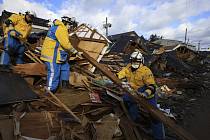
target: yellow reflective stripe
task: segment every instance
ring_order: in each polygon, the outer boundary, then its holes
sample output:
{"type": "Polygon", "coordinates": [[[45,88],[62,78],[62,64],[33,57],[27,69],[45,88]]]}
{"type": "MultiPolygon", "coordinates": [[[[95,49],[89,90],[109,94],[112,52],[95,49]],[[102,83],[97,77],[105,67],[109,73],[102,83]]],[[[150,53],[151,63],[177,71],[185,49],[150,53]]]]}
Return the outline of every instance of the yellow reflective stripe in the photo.
{"type": "Polygon", "coordinates": [[[155,94],[152,94],[148,96],[147,99],[149,99],[153,98],[155,94]]]}

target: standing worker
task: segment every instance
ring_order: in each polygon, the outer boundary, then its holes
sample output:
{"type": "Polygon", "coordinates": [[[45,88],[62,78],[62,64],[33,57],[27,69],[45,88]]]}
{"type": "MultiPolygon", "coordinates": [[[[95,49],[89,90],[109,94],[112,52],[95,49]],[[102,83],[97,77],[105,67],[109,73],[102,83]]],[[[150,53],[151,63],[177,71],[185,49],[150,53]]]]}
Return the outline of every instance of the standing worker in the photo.
{"type": "MultiPolygon", "coordinates": [[[[144,66],[144,58],[140,51],[136,50],[131,54],[130,58],[131,64],[129,64],[125,67],[117,74],[120,80],[126,78],[131,88],[138,92],[140,96],[144,97],[148,102],[148,103],[157,108],[157,101],[156,88],[156,84],[153,75],[151,71],[148,67],[144,66]]],[[[126,105],[127,108],[130,116],[134,122],[139,122],[140,117],[139,109],[136,102],[131,98],[129,94],[125,94],[123,97],[123,100],[126,105]]],[[[157,120],[153,119],[151,123],[151,128],[153,132],[154,139],[157,140],[161,140],[165,139],[165,135],[164,128],[163,124],[157,120]]]]}
{"type": "Polygon", "coordinates": [[[66,17],[62,17],[62,21],[58,20],[57,19],[53,21],[53,24],[50,28],[44,41],[43,46],[41,52],[41,60],[45,61],[45,63],[47,67],[47,84],[48,90],[49,90],[53,93],[55,93],[58,87],[58,86],[60,82],[63,89],[68,88],[69,84],[70,68],[70,66],[68,62],[69,58],[69,55],[74,54],[81,56],[81,53],[77,52],[72,46],[69,39],[69,34],[68,32],[71,26],[71,18],[64,16],[66,17]]]}
{"type": "Polygon", "coordinates": [[[2,52],[1,59],[1,64],[8,65],[11,63],[11,57],[14,57],[16,60],[16,64],[22,64],[23,62],[23,57],[25,48],[23,42],[25,42],[30,34],[32,29],[32,23],[35,16],[36,18],[36,15],[34,11],[28,11],[24,14],[26,15],[18,14],[13,14],[5,21],[3,26],[4,34],[4,51],[2,52]]]}

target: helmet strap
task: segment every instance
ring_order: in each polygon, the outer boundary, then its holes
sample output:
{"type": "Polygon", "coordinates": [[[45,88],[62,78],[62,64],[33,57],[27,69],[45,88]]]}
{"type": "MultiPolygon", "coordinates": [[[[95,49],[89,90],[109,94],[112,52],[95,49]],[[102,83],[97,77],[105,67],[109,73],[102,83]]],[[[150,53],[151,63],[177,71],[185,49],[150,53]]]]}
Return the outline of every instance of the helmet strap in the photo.
{"type": "Polygon", "coordinates": [[[131,62],[131,68],[132,72],[137,70],[138,69],[144,65],[140,62],[138,63],[140,64],[132,64],[131,62]]]}

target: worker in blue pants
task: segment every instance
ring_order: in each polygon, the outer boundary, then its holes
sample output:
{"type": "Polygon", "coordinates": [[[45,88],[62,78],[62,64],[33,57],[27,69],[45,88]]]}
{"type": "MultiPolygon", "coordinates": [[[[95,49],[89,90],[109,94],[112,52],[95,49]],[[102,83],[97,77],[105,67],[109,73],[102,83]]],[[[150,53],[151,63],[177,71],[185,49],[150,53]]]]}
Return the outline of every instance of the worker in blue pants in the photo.
{"type": "Polygon", "coordinates": [[[56,91],[58,87],[60,83],[62,89],[68,89],[69,87],[70,66],[68,62],[69,61],[69,57],[71,54],[75,54],[81,57],[81,53],[74,49],[70,42],[69,37],[69,29],[71,22],[71,18],[66,16],[62,17],[62,21],[58,20],[57,19],[53,21],[53,24],[48,31],[46,38],[45,38],[41,52],[41,60],[45,61],[45,65],[47,66],[47,87],[52,93],[56,93],[56,91]]]}
{"type": "Polygon", "coordinates": [[[30,33],[32,29],[32,25],[33,19],[36,15],[35,12],[31,11],[27,11],[25,15],[19,14],[13,14],[5,21],[3,25],[4,37],[4,49],[1,56],[1,64],[8,65],[11,63],[11,57],[15,58],[16,60],[16,64],[22,64],[23,62],[23,57],[25,48],[22,42],[26,41],[26,40],[30,33]]]}
{"type": "MultiPolygon", "coordinates": [[[[11,56],[16,57],[16,64],[22,64],[23,62],[23,56],[25,48],[23,44],[21,44],[20,40],[17,39],[12,37],[11,35],[10,37],[10,33],[11,31],[8,32],[8,36],[9,37],[5,38],[4,43],[4,51],[2,52],[1,59],[1,64],[9,65],[11,62],[11,56]]],[[[18,34],[17,32],[16,34],[18,34]]]]}
{"type": "MultiPolygon", "coordinates": [[[[126,78],[128,82],[130,87],[135,90],[138,91],[138,95],[144,97],[147,101],[150,104],[155,107],[157,107],[157,103],[156,86],[153,74],[149,68],[143,65],[144,61],[144,58],[140,51],[137,50],[132,53],[130,58],[131,64],[129,64],[125,67],[117,74],[120,80],[126,78]]],[[[138,106],[136,102],[129,94],[125,94],[124,96],[123,94],[123,100],[128,110],[128,112],[130,116],[133,121],[138,123],[141,118],[141,114],[139,110],[138,106]]],[[[152,119],[151,123],[151,127],[153,134],[154,139],[157,140],[164,140],[165,138],[164,126],[163,125],[160,121],[152,119]]],[[[122,86],[126,86],[124,81],[122,86]]]]}
{"type": "Polygon", "coordinates": [[[62,84],[62,88],[68,88],[68,84],[70,73],[70,66],[67,62],[60,64],[55,63],[45,62],[45,64],[47,67],[47,78],[48,84],[47,82],[48,90],[49,90],[53,93],[55,93],[60,83],[62,84]]]}

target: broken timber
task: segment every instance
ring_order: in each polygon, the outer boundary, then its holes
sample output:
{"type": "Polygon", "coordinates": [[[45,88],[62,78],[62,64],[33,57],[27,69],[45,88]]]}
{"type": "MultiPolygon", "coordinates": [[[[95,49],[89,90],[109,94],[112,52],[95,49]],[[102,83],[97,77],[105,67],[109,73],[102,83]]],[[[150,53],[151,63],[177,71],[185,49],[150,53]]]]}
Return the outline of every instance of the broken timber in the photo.
{"type": "MultiPolygon", "coordinates": [[[[91,57],[83,50],[82,49],[77,47],[78,46],[74,46],[78,51],[83,52],[83,57],[86,59],[94,66],[99,70],[106,76],[116,84],[123,89],[129,93],[142,107],[148,110],[151,115],[155,118],[159,120],[169,127],[177,136],[184,140],[196,140],[193,136],[184,129],[176,124],[175,123],[174,121],[173,121],[162,113],[161,111],[156,108],[155,108],[148,103],[144,98],[132,95],[134,94],[132,93],[126,89],[125,89],[122,87],[120,79],[111,72],[108,68],[103,65],[100,64],[91,57]]],[[[73,41],[79,41],[79,38],[75,38],[73,39],[77,39],[73,41]]]]}
{"type": "Polygon", "coordinates": [[[50,91],[46,88],[46,91],[56,100],[59,104],[60,105],[69,113],[73,116],[78,123],[81,123],[81,121],[69,108],[63,103],[50,91]]]}

